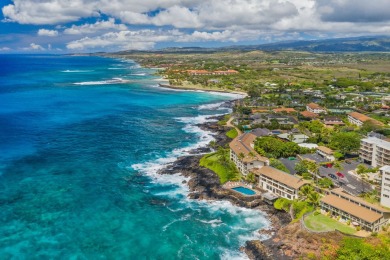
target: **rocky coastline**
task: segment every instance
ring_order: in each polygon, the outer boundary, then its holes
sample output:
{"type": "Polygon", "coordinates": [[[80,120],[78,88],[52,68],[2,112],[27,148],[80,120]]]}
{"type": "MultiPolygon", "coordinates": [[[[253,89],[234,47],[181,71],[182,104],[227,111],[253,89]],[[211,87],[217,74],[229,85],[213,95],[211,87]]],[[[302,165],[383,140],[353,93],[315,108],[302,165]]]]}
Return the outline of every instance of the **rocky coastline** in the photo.
{"type": "MultiPolygon", "coordinates": [[[[210,170],[199,165],[199,161],[202,157],[204,153],[208,153],[213,151],[211,147],[204,147],[191,151],[191,155],[180,157],[174,162],[168,165],[158,173],[162,174],[175,174],[180,173],[184,176],[189,178],[188,185],[190,192],[188,196],[192,199],[207,200],[226,200],[235,205],[248,208],[257,209],[267,214],[272,224],[270,229],[264,230],[259,230],[260,234],[272,237],[264,241],[257,240],[247,241],[241,250],[247,254],[250,259],[292,259],[283,254],[280,245],[274,243],[272,239],[277,233],[279,229],[291,222],[291,218],[286,212],[277,210],[272,206],[262,201],[260,195],[248,197],[234,191],[222,188],[220,184],[218,176],[210,170]]],[[[220,126],[215,122],[207,122],[197,126],[207,131],[213,132],[217,146],[225,147],[231,140],[225,134],[230,129],[224,126],[220,126]]],[[[221,105],[225,107],[232,107],[234,100],[221,105]]],[[[218,120],[222,119],[222,116],[212,118],[218,120]]]]}

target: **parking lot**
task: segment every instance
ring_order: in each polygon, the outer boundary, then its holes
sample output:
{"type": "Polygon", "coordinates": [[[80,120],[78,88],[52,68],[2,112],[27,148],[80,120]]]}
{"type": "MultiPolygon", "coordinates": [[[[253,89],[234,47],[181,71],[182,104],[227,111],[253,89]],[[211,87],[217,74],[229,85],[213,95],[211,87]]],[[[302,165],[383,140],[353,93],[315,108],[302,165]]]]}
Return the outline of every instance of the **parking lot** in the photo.
{"type": "MultiPolygon", "coordinates": [[[[326,177],[332,180],[335,185],[341,187],[351,194],[355,195],[359,195],[360,193],[367,192],[372,190],[372,186],[358,178],[348,172],[356,169],[357,165],[361,164],[361,163],[351,159],[350,163],[341,162],[342,169],[340,170],[335,169],[334,167],[328,168],[324,166],[320,166],[319,173],[321,177],[326,177]],[[343,175],[338,176],[337,172],[339,172],[343,175]]],[[[299,161],[298,159],[294,160],[290,160],[287,158],[281,158],[280,160],[289,170],[291,174],[296,174],[295,166],[299,161]]],[[[302,155],[303,158],[308,159],[314,160],[319,163],[327,161],[317,154],[302,155]]],[[[368,164],[364,166],[370,167],[368,164]]]]}

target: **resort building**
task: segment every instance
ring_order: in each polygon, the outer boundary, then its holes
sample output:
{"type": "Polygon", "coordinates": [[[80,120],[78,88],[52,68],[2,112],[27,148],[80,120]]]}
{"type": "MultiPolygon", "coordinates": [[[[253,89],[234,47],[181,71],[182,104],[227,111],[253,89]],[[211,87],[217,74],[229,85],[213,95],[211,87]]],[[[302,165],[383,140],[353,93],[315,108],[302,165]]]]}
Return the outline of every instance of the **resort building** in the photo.
{"type": "Polygon", "coordinates": [[[332,190],[331,190],[329,194],[322,198],[320,201],[321,210],[324,212],[330,212],[333,217],[340,216],[342,220],[346,221],[350,220],[353,225],[358,226],[365,230],[373,232],[378,232],[382,226],[389,224],[390,210],[381,207],[367,202],[360,198],[351,195],[347,193],[341,188],[337,188],[332,190]]]}
{"type": "Polygon", "coordinates": [[[369,137],[361,140],[361,144],[359,152],[359,157],[366,162],[370,164],[374,167],[381,167],[386,165],[390,165],[390,142],[387,141],[376,137],[369,137]]]}
{"type": "Polygon", "coordinates": [[[356,125],[360,127],[362,126],[364,122],[369,121],[370,121],[374,124],[379,125],[383,125],[382,123],[363,114],[356,112],[352,112],[348,114],[348,121],[352,124],[356,125]]]}
{"type": "Polygon", "coordinates": [[[229,145],[230,149],[230,159],[236,166],[241,173],[245,176],[249,173],[249,171],[253,169],[262,167],[269,164],[269,159],[263,156],[260,156],[254,149],[254,142],[257,136],[250,133],[245,133],[235,138],[229,145]]]}
{"type": "Polygon", "coordinates": [[[316,150],[317,154],[318,154],[324,158],[330,161],[335,161],[334,152],[333,150],[327,147],[323,146],[318,146],[316,150]]]}
{"type": "Polygon", "coordinates": [[[298,177],[269,166],[265,166],[258,169],[252,170],[252,171],[256,176],[258,180],[258,184],[260,188],[264,190],[272,193],[280,197],[292,200],[293,199],[297,199],[299,190],[301,187],[309,183],[309,182],[298,177]]]}
{"type": "Polygon", "coordinates": [[[381,186],[381,197],[380,201],[381,205],[385,206],[390,208],[390,166],[388,165],[387,165],[380,168],[380,172],[382,177],[381,186]]]}
{"type": "Polygon", "coordinates": [[[313,113],[318,114],[324,113],[328,112],[322,107],[315,103],[310,103],[306,105],[306,110],[313,113]]]}

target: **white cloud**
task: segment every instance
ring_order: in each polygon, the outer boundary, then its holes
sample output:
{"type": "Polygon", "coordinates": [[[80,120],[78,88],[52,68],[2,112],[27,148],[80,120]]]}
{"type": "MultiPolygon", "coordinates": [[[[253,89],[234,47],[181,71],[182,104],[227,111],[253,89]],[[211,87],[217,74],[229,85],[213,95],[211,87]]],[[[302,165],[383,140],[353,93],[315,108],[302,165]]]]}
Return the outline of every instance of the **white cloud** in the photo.
{"type": "MultiPolygon", "coordinates": [[[[57,33],[62,32],[62,41],[68,41],[67,48],[74,50],[82,50],[107,48],[111,50],[124,49],[145,49],[152,48],[157,42],[197,42],[216,41],[231,42],[254,41],[259,39],[266,40],[300,39],[302,34],[311,35],[315,38],[326,35],[355,36],[359,35],[380,34],[390,35],[390,0],[384,0],[242,0],[102,0],[14,0],[2,9],[5,20],[17,22],[23,24],[42,24],[55,25],[56,30],[49,30],[41,29],[38,35],[53,36],[57,33]],[[81,19],[95,17],[100,21],[82,24],[75,24],[69,27],[68,23],[75,23],[81,19]],[[138,30],[129,30],[135,25],[150,29],[138,30]],[[106,21],[101,17],[109,17],[106,21]]],[[[60,37],[51,42],[57,45],[60,37]]],[[[27,42],[36,41],[32,39],[27,42]]]]}
{"type": "Polygon", "coordinates": [[[46,49],[44,48],[40,45],[33,43],[31,43],[29,47],[22,48],[22,50],[31,51],[43,51],[46,49]]]}
{"type": "Polygon", "coordinates": [[[132,49],[136,49],[143,50],[153,48],[156,42],[171,41],[175,38],[171,36],[175,34],[173,33],[168,34],[161,31],[147,30],[141,30],[137,31],[128,31],[112,32],[104,34],[100,36],[94,37],[85,37],[79,40],[74,41],[67,43],[67,48],[73,50],[97,49],[102,48],[114,48],[117,50],[132,49]]]}
{"type": "Polygon", "coordinates": [[[21,24],[53,24],[69,22],[78,20],[82,17],[99,16],[97,7],[98,1],[78,0],[65,1],[59,0],[47,0],[43,1],[39,0],[13,0],[13,4],[10,4],[2,8],[3,14],[6,19],[17,22],[21,24]]]}
{"type": "Polygon", "coordinates": [[[11,49],[12,48],[6,47],[0,47],[0,51],[10,51],[11,49]]]}
{"type": "Polygon", "coordinates": [[[118,50],[136,49],[145,50],[153,48],[156,43],[165,42],[204,42],[211,41],[236,42],[245,37],[245,39],[258,39],[260,31],[247,31],[235,32],[227,30],[223,31],[216,31],[212,32],[198,31],[188,34],[182,31],[176,29],[170,30],[157,30],[145,29],[147,30],[111,32],[100,36],[90,37],[85,37],[81,39],[69,42],[67,46],[68,49],[73,50],[102,49],[120,51],[118,50]]]}
{"type": "Polygon", "coordinates": [[[76,35],[87,34],[93,34],[100,31],[115,30],[121,31],[122,30],[127,30],[127,27],[123,24],[116,24],[114,18],[111,18],[106,21],[97,21],[96,23],[92,24],[86,24],[78,26],[74,25],[72,25],[72,27],[65,29],[64,32],[66,34],[76,35]]]}
{"type": "Polygon", "coordinates": [[[53,37],[58,36],[58,31],[54,30],[40,29],[39,29],[37,34],[40,36],[46,36],[53,37]]]}

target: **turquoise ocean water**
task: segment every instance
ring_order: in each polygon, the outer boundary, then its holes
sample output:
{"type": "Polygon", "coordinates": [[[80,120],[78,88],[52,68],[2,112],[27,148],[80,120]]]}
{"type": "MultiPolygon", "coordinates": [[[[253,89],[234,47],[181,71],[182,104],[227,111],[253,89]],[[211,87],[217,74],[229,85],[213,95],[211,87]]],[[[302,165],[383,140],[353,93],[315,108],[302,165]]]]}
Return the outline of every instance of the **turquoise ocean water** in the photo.
{"type": "Polygon", "coordinates": [[[179,156],[184,155],[191,149],[205,145],[213,138],[212,134],[200,130],[195,124],[205,121],[211,115],[227,113],[227,109],[220,109],[216,104],[236,97],[230,95],[170,90],[157,87],[158,78],[153,76],[154,70],[142,68],[132,61],[94,57],[19,55],[0,55],[0,167],[0,259],[220,259],[245,258],[238,250],[248,239],[259,238],[256,230],[270,225],[263,214],[257,211],[236,207],[227,202],[202,202],[186,199],[188,191],[181,176],[158,176],[156,171],[179,156]]]}

